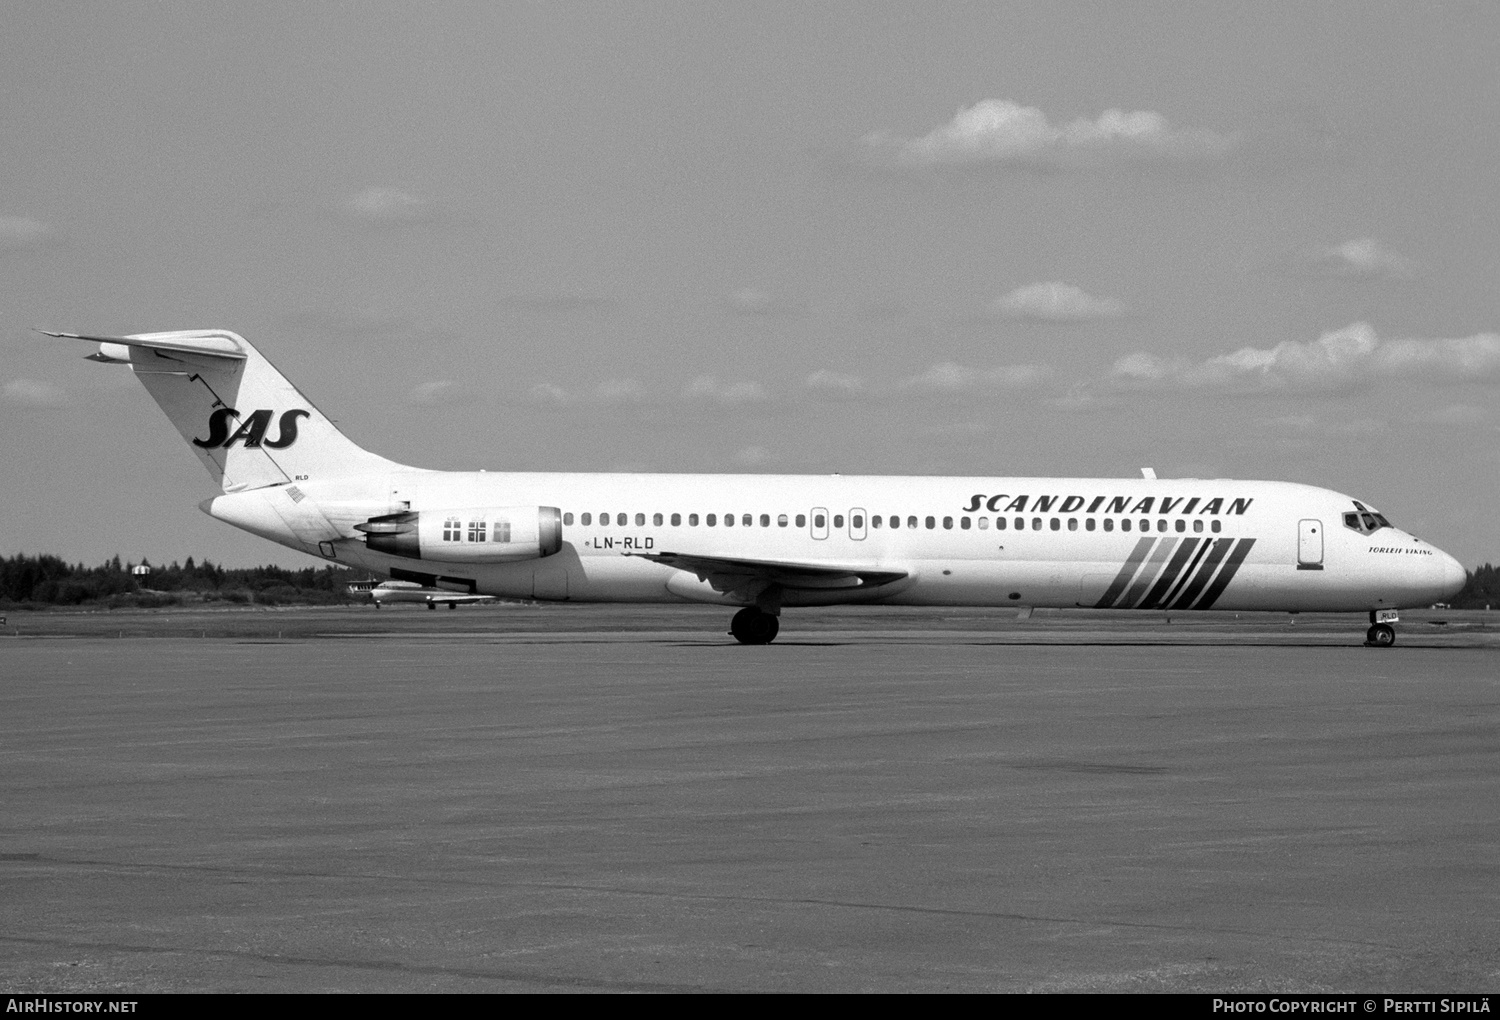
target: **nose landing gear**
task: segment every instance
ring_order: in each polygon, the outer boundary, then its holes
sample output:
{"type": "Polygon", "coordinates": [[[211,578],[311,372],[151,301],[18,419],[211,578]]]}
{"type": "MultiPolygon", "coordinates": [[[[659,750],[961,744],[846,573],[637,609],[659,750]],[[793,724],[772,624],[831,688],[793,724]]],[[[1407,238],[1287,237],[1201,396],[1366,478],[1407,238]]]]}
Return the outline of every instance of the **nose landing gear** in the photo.
{"type": "Polygon", "coordinates": [[[1367,631],[1365,645],[1373,647],[1390,647],[1395,643],[1396,633],[1391,624],[1398,622],[1398,616],[1396,610],[1372,610],[1369,615],[1371,625],[1367,631]]]}
{"type": "Polygon", "coordinates": [[[748,607],[735,614],[731,621],[731,629],[729,633],[740,643],[758,645],[771,643],[779,632],[779,622],[776,616],[755,607],[748,607]]]}

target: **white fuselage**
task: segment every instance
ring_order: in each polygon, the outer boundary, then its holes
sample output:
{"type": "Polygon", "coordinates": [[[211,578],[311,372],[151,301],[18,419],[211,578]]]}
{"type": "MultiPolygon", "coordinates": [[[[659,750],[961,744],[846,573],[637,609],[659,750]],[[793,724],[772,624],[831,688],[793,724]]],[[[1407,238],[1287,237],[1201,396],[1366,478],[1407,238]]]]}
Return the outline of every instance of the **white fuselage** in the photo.
{"type": "Polygon", "coordinates": [[[485,595],[583,601],[750,603],[699,575],[646,557],[661,554],[889,571],[901,578],[869,588],[788,591],[780,605],[828,605],[854,602],[904,605],[1362,611],[1431,604],[1454,593],[1466,577],[1454,558],[1393,526],[1364,531],[1345,525],[1345,515],[1362,509],[1350,496],[1297,483],[1205,480],[440,472],[402,469],[387,474],[306,480],[217,497],[202,504],[209,514],[290,547],[408,581],[485,595]],[[462,535],[438,562],[373,551],[354,526],[375,516],[403,511],[482,518],[485,507],[555,506],[562,514],[562,547],[553,555],[502,563],[466,562],[462,535]]]}

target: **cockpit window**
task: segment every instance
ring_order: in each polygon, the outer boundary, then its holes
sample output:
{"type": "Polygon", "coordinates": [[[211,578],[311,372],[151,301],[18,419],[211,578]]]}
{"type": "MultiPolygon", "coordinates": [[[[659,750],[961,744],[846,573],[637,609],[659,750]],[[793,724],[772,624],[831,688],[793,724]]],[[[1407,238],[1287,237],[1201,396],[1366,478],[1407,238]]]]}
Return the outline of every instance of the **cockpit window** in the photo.
{"type": "Polygon", "coordinates": [[[1362,534],[1371,534],[1383,528],[1392,527],[1390,523],[1382,514],[1367,509],[1361,504],[1355,503],[1359,510],[1343,513],[1343,521],[1345,526],[1362,534]]]}

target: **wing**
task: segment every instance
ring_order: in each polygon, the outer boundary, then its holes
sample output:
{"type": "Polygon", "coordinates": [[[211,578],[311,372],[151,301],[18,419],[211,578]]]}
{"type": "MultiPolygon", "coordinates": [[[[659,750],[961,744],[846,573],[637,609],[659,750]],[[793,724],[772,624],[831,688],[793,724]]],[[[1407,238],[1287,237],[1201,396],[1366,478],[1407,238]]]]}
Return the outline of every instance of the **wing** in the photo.
{"type": "Polygon", "coordinates": [[[904,579],[909,575],[903,571],[851,565],[802,563],[731,558],[670,552],[629,554],[694,574],[718,592],[751,602],[774,587],[783,591],[854,592],[866,590],[904,579]]]}

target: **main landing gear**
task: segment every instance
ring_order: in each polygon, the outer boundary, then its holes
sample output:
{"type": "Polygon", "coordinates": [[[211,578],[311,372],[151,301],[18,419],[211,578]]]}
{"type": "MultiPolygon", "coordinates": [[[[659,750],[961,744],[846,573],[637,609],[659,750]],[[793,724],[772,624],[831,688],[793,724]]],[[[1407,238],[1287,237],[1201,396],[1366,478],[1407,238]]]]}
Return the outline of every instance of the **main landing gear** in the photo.
{"type": "Polygon", "coordinates": [[[1366,646],[1377,647],[1390,647],[1395,643],[1396,633],[1391,625],[1399,620],[1395,610],[1372,610],[1369,615],[1371,624],[1366,633],[1366,646]]]}
{"type": "Polygon", "coordinates": [[[731,621],[731,629],[729,633],[740,643],[757,645],[768,644],[775,638],[779,630],[779,622],[776,616],[755,607],[748,607],[735,614],[731,621]]]}

